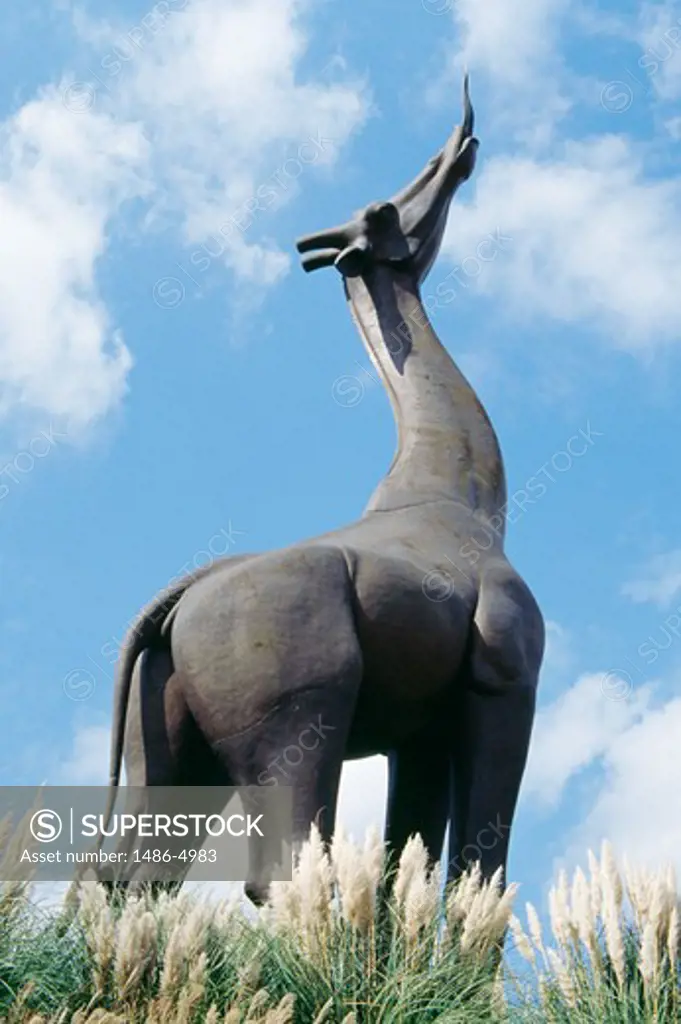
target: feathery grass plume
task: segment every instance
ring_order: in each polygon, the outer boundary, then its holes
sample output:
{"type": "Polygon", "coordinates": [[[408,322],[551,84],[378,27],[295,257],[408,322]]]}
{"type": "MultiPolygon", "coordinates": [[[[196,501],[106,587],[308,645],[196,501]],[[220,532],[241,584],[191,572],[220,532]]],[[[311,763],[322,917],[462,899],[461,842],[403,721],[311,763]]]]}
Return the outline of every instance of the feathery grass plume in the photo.
{"type": "Polygon", "coordinates": [[[634,919],[637,930],[641,933],[649,917],[652,894],[652,878],[639,869],[625,862],[625,877],[627,897],[634,914],[634,919]]]}
{"type": "MultiPolygon", "coordinates": [[[[261,964],[257,956],[257,946],[255,950],[251,948],[248,952],[249,959],[236,966],[236,986],[231,985],[228,992],[228,1006],[225,1011],[224,1021],[228,1024],[240,1024],[244,1008],[250,1004],[254,994],[260,986],[261,970],[261,964]]],[[[237,942],[246,935],[252,937],[252,932],[248,927],[229,936],[222,936],[218,938],[219,946],[228,960],[234,955],[234,938],[238,936],[237,942]]],[[[207,981],[210,976],[210,968],[207,975],[207,981]]]]}
{"type": "Polygon", "coordinates": [[[623,903],[626,886],[623,882],[611,845],[608,841],[603,841],[601,848],[601,863],[594,861],[591,872],[597,872],[604,951],[599,946],[597,936],[593,943],[587,943],[587,948],[590,958],[594,983],[598,987],[606,983],[607,969],[605,954],[621,991],[625,987],[627,968],[624,930],[623,927],[623,903]]]}
{"type": "Polygon", "coordinates": [[[420,937],[432,930],[437,921],[441,902],[442,885],[441,880],[441,865],[435,864],[428,874],[415,877],[406,896],[403,909],[404,921],[404,933],[408,949],[413,948],[418,942],[420,937]]]}
{"type": "Polygon", "coordinates": [[[678,967],[677,963],[681,949],[681,928],[679,916],[679,906],[677,902],[672,909],[670,915],[667,942],[667,951],[671,970],[673,975],[676,975],[678,967]]]}
{"type": "Polygon", "coordinates": [[[457,926],[461,925],[468,915],[482,884],[482,876],[479,861],[472,865],[451,887],[446,904],[446,912],[448,928],[452,934],[456,932],[457,926]]]}
{"type": "Polygon", "coordinates": [[[371,826],[367,831],[363,850],[364,857],[363,857],[365,868],[375,888],[377,888],[381,882],[385,868],[386,860],[386,846],[380,835],[379,831],[375,826],[371,826]]]}
{"type": "Polygon", "coordinates": [[[677,878],[675,866],[670,862],[665,869],[665,881],[668,892],[672,893],[675,896],[678,890],[677,883],[677,878]]]}
{"type": "Polygon", "coordinates": [[[574,978],[569,965],[565,963],[555,950],[549,948],[548,953],[548,958],[552,971],[553,979],[558,986],[565,1001],[571,1009],[575,1009],[577,1005],[577,993],[575,985],[574,978]]]}
{"type": "Polygon", "coordinates": [[[613,885],[611,877],[607,877],[603,892],[603,909],[602,916],[606,949],[618,983],[620,990],[624,988],[626,975],[626,960],[624,942],[620,918],[621,900],[616,889],[613,885]]]}
{"type": "Polygon", "coordinates": [[[157,896],[154,903],[154,910],[159,924],[159,928],[165,935],[170,935],[177,923],[189,913],[194,904],[193,898],[189,892],[170,893],[162,890],[157,896]]]}
{"type": "MultiPolygon", "coordinates": [[[[90,1013],[86,1010],[78,1010],[69,1019],[71,1024],[127,1024],[126,1018],[108,1010],[99,1007],[90,1013]]],[[[64,1018],[60,1016],[56,1020],[61,1022],[64,1018]]],[[[40,1020],[47,1020],[41,1017],[40,1020]]]]}
{"type": "Polygon", "coordinates": [[[113,963],[116,946],[116,926],[104,886],[94,882],[80,884],[78,891],[78,900],[76,915],[83,930],[85,939],[92,961],[92,968],[96,989],[96,995],[103,993],[106,988],[110,969],[113,963]]]}
{"type": "Polygon", "coordinates": [[[543,1019],[547,1021],[552,1022],[556,1020],[553,1004],[553,990],[549,978],[543,973],[539,973],[537,981],[537,987],[539,996],[539,1000],[543,1015],[543,1019]]]}
{"type": "Polygon", "coordinates": [[[544,943],[541,923],[537,912],[534,906],[531,902],[526,902],[525,907],[529,933],[535,948],[540,955],[546,969],[549,969],[549,964],[546,947],[544,943]]]}
{"type": "Polygon", "coordinates": [[[650,876],[650,902],[648,910],[648,920],[654,926],[658,943],[662,934],[665,930],[667,903],[667,897],[664,876],[661,871],[650,876]]]}
{"type": "Polygon", "coordinates": [[[11,1022],[19,1021],[26,1016],[26,1005],[36,989],[36,980],[30,979],[17,994],[13,1003],[8,1020],[11,1022]]]}
{"type": "Polygon", "coordinates": [[[439,864],[433,866],[429,870],[429,859],[427,851],[420,836],[414,836],[409,839],[400,858],[393,893],[394,903],[399,913],[408,953],[412,950],[425,930],[431,927],[436,919],[441,899],[441,869],[439,864]]]}
{"type": "Polygon", "coordinates": [[[192,951],[191,956],[195,956],[202,948],[206,932],[211,926],[214,918],[215,906],[204,899],[187,902],[187,911],[184,916],[182,926],[183,939],[188,949],[192,951]]]}
{"type": "Polygon", "coordinates": [[[400,857],[398,868],[393,890],[393,897],[396,905],[400,908],[404,906],[406,896],[414,879],[427,873],[428,867],[428,855],[420,835],[413,835],[408,840],[404,847],[400,857]]]}
{"type": "Polygon", "coordinates": [[[267,903],[262,909],[261,913],[264,924],[272,926],[278,933],[297,932],[300,926],[302,905],[301,894],[296,882],[294,868],[294,877],[289,881],[274,881],[270,886],[267,903]]]}
{"type": "Polygon", "coordinates": [[[4,815],[0,823],[0,880],[16,875],[20,875],[20,880],[4,882],[0,881],[0,921],[22,911],[26,903],[30,890],[30,881],[35,873],[34,868],[22,865],[21,859],[23,851],[36,849],[36,841],[31,830],[31,823],[34,813],[43,808],[42,793],[42,786],[37,791],[32,805],[13,831],[11,814],[4,815]]]}
{"type": "Polygon", "coordinates": [[[32,815],[40,807],[40,801],[36,799],[33,805],[20,820],[15,829],[12,828],[12,818],[11,814],[4,816],[0,824],[2,829],[2,844],[0,848],[2,855],[0,859],[0,880],[17,873],[25,877],[23,882],[12,882],[11,885],[26,885],[27,875],[32,875],[33,871],[27,872],[26,868],[21,868],[21,856],[25,849],[33,849],[36,843],[31,831],[30,826],[32,815]]]}
{"type": "Polygon", "coordinates": [[[526,902],[526,911],[528,922],[528,927],[533,941],[537,949],[541,952],[545,949],[544,945],[542,928],[539,916],[533,904],[526,902]]]}
{"type": "Polygon", "coordinates": [[[213,918],[213,926],[219,934],[230,933],[242,916],[240,904],[241,897],[237,896],[219,900],[215,907],[213,918]]]}
{"type": "MultiPolygon", "coordinates": [[[[83,1024],[130,1024],[129,1018],[107,1010],[99,1008],[93,1011],[89,1014],[85,1013],[81,1020],[83,1024]]],[[[76,1017],[72,1018],[72,1024],[76,1024],[76,1017]]]]}
{"type": "Polygon", "coordinates": [[[329,998],[315,1017],[313,1024],[327,1024],[328,1017],[332,1010],[334,1002],[333,998],[329,998]]]}
{"type": "Polygon", "coordinates": [[[519,887],[517,883],[510,883],[498,897],[492,911],[488,932],[490,945],[498,945],[504,937],[509,926],[515,900],[519,887]]]}
{"type": "Polygon", "coordinates": [[[602,844],[601,855],[601,873],[603,881],[608,883],[614,896],[617,912],[621,910],[623,899],[623,888],[622,881],[616,861],[611,843],[605,839],[602,844]]]}
{"type": "Polygon", "coordinates": [[[205,989],[207,957],[204,951],[190,967],[188,978],[178,997],[174,1020],[174,1024],[190,1024],[195,1018],[196,1011],[203,998],[205,989]]]}
{"type": "Polygon", "coordinates": [[[571,913],[573,922],[576,928],[578,940],[583,944],[587,951],[593,969],[597,970],[600,962],[598,954],[597,917],[594,913],[590,885],[582,869],[578,867],[574,872],[571,894],[571,913]]]}
{"type": "Polygon", "coordinates": [[[251,998],[257,990],[259,986],[262,972],[262,967],[261,963],[258,959],[254,958],[239,966],[237,971],[238,981],[238,995],[239,1001],[244,1001],[251,998]]]}
{"type": "Polygon", "coordinates": [[[591,849],[589,849],[587,855],[590,879],[591,916],[594,922],[598,920],[601,912],[602,901],[601,880],[601,868],[597,858],[591,849]]]}
{"type": "Polygon", "coordinates": [[[348,924],[362,934],[366,934],[374,922],[376,894],[376,887],[366,861],[365,854],[347,839],[343,830],[339,829],[334,836],[331,844],[330,855],[335,879],[337,883],[341,914],[348,924]]]}
{"type": "Polygon", "coordinates": [[[212,912],[204,903],[185,903],[183,910],[187,911],[176,920],[166,946],[160,984],[160,995],[171,1001],[175,999],[184,983],[189,965],[193,963],[202,950],[205,935],[211,920],[212,912]]]}
{"type": "Polygon", "coordinates": [[[153,966],[157,951],[157,926],[155,916],[146,909],[146,901],[140,897],[127,899],[118,923],[116,934],[116,945],[114,961],[114,978],[118,999],[123,1003],[135,1003],[140,991],[141,986],[153,966]]]}
{"type": "Polygon", "coordinates": [[[533,966],[536,966],[536,954],[532,942],[524,930],[520,921],[515,915],[511,915],[509,923],[514,945],[520,956],[533,966]]]}
{"type": "Polygon", "coordinates": [[[11,918],[20,914],[25,908],[28,901],[29,889],[28,883],[21,881],[13,881],[15,882],[0,883],[0,920],[5,926],[9,926],[11,918]]]}
{"type": "Polygon", "coordinates": [[[494,975],[490,1000],[490,1006],[496,1018],[503,1019],[506,1011],[507,1002],[505,992],[503,963],[499,963],[494,975]]]}
{"type": "Polygon", "coordinates": [[[658,924],[658,939],[660,946],[664,948],[668,935],[670,918],[673,910],[677,905],[676,877],[673,867],[669,865],[658,873],[657,880],[657,897],[653,896],[653,905],[656,910],[656,917],[658,924]]]}
{"type": "Polygon", "coordinates": [[[401,854],[394,880],[390,904],[393,932],[391,942],[394,955],[403,962],[402,987],[402,1000],[407,999],[406,992],[413,976],[427,970],[433,955],[439,956],[441,952],[437,942],[438,920],[442,897],[440,864],[430,866],[429,855],[419,835],[410,837],[401,854]]]}
{"type": "MultiPolygon", "coordinates": [[[[15,873],[20,865],[20,858],[23,850],[35,845],[30,832],[30,817],[33,807],[21,820],[15,830],[12,829],[12,814],[5,815],[0,821],[0,870],[0,922],[19,912],[25,904],[29,889],[28,880],[3,882],[2,879],[15,873]]],[[[20,871],[26,875],[25,868],[20,871]]]]}
{"type": "Polygon", "coordinates": [[[362,849],[347,839],[342,829],[337,830],[331,843],[330,858],[337,889],[342,918],[365,937],[376,924],[377,899],[385,865],[385,845],[376,828],[372,827],[367,831],[362,849]]]}
{"type": "Polygon", "coordinates": [[[249,1005],[247,1014],[245,1020],[248,1022],[259,1019],[263,1016],[271,1001],[271,996],[268,988],[261,988],[253,995],[249,1005]]]}
{"type": "Polygon", "coordinates": [[[333,918],[333,868],[318,828],[313,825],[307,842],[302,846],[293,869],[292,880],[272,883],[267,904],[263,912],[263,919],[274,923],[278,930],[288,934],[297,933],[302,950],[313,959],[325,958],[327,951],[327,943],[333,918]]]}
{"type": "Polygon", "coordinates": [[[501,892],[503,870],[500,866],[490,880],[482,884],[471,905],[468,915],[464,921],[460,941],[460,948],[463,953],[472,953],[479,956],[485,956],[500,939],[506,929],[516,889],[510,887],[506,894],[501,892]]]}
{"type": "Polygon", "coordinates": [[[578,919],[578,915],[575,904],[573,901],[573,892],[575,887],[574,878],[571,884],[567,878],[567,874],[563,873],[562,895],[561,900],[564,904],[566,912],[569,938],[569,942],[568,949],[571,959],[575,961],[580,961],[582,956],[582,951],[580,945],[580,929],[578,919]]]}
{"type": "Polygon", "coordinates": [[[296,996],[292,993],[288,993],[283,996],[278,1005],[268,1011],[264,1020],[264,1024],[293,1024],[294,1019],[296,996]]]}
{"type": "Polygon", "coordinates": [[[343,1018],[342,1024],[357,1024],[357,1020],[355,1012],[351,1012],[343,1018]]]}
{"type": "Polygon", "coordinates": [[[548,899],[551,928],[555,939],[562,951],[568,953],[570,949],[571,929],[571,918],[569,902],[569,893],[566,872],[562,869],[559,873],[557,884],[551,888],[548,899]]]}
{"type": "Polygon", "coordinates": [[[301,914],[303,929],[310,934],[315,934],[319,931],[326,933],[330,921],[333,896],[333,873],[329,857],[318,828],[313,825],[308,843],[301,850],[297,873],[301,894],[301,914]]]}
{"type": "Polygon", "coordinates": [[[172,1001],[183,984],[186,964],[182,939],[182,921],[177,921],[171,933],[164,953],[163,968],[160,983],[160,996],[172,1001]]]}
{"type": "Polygon", "coordinates": [[[640,941],[639,970],[643,981],[646,994],[649,995],[657,977],[658,959],[657,929],[655,924],[650,918],[644,926],[640,941]]]}
{"type": "Polygon", "coordinates": [[[489,894],[487,883],[484,883],[474,898],[467,916],[464,920],[459,943],[461,951],[465,953],[473,951],[480,938],[484,935],[489,916],[488,910],[489,894]]]}

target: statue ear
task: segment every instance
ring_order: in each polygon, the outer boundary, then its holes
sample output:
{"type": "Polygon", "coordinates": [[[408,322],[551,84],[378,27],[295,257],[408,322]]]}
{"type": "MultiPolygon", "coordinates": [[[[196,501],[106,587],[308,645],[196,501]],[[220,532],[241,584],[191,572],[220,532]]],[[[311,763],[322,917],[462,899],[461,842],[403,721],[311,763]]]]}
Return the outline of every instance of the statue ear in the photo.
{"type": "Polygon", "coordinates": [[[479,144],[479,140],[473,136],[469,136],[463,143],[459,153],[453,165],[451,174],[459,181],[466,181],[471,175],[475,166],[479,144]]]}

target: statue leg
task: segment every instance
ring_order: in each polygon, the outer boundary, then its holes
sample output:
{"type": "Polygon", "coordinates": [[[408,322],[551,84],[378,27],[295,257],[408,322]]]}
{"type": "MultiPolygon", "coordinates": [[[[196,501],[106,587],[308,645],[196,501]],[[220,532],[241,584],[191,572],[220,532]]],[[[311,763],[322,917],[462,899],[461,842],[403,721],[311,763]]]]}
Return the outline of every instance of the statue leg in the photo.
{"type": "Polygon", "coordinates": [[[483,693],[470,690],[463,695],[459,706],[455,749],[452,759],[452,797],[447,875],[448,881],[456,879],[474,863],[479,861],[483,877],[490,878],[499,867],[506,869],[511,827],[527,756],[535,706],[535,687],[521,680],[513,680],[502,693],[483,693]]]}
{"type": "Polygon", "coordinates": [[[385,839],[392,860],[396,864],[409,837],[417,833],[421,836],[432,862],[440,860],[449,811],[450,785],[449,765],[450,747],[439,728],[437,733],[430,731],[409,740],[388,755],[388,792],[385,839]]]}
{"type": "Polygon", "coordinates": [[[483,577],[474,621],[470,660],[463,673],[453,718],[456,733],[452,753],[452,796],[448,879],[456,878],[476,861],[480,863],[483,877],[490,878],[500,866],[505,873],[511,827],[527,757],[535,710],[537,679],[544,646],[543,620],[529,589],[505,562],[489,568],[483,577]]]}
{"type": "MultiPolygon", "coordinates": [[[[290,823],[293,854],[309,839],[312,825],[316,825],[325,844],[330,841],[334,829],[340,778],[360,680],[360,667],[357,662],[348,673],[328,680],[328,684],[293,694],[286,698],[264,724],[239,737],[225,742],[222,748],[231,773],[240,787],[275,787],[290,789],[282,798],[284,811],[291,809],[291,820],[286,813],[282,820],[290,823]]],[[[265,901],[272,876],[271,848],[254,838],[250,847],[250,876],[245,885],[246,894],[257,906],[265,901]]],[[[257,794],[244,795],[244,811],[258,812],[257,794]]]]}
{"type": "MultiPolygon", "coordinates": [[[[124,813],[139,813],[150,810],[137,791],[137,787],[214,786],[231,785],[223,769],[203,739],[186,705],[182,691],[182,680],[174,671],[171,655],[167,649],[145,651],[138,660],[133,673],[125,738],[126,794],[124,813]]],[[[134,835],[130,834],[119,842],[116,851],[126,855],[125,888],[146,884],[153,890],[174,892],[178,890],[191,865],[188,861],[176,860],[172,862],[173,881],[144,881],[158,875],[159,867],[142,859],[134,860],[134,835]]],[[[175,856],[191,845],[186,837],[177,836],[140,838],[136,848],[139,859],[148,851],[162,848],[175,856]]],[[[223,809],[206,795],[209,806],[192,807],[193,812],[218,813],[223,809]]]]}

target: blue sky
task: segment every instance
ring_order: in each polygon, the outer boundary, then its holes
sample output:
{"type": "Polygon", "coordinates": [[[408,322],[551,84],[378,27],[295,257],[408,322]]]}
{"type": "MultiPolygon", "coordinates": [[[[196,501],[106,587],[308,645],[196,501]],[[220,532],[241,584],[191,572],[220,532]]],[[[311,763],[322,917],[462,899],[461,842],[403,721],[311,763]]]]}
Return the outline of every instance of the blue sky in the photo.
{"type": "MultiPolygon", "coordinates": [[[[576,863],[606,835],[633,860],[681,862],[678,743],[681,738],[681,548],[676,450],[681,420],[676,392],[681,334],[681,185],[677,171],[681,146],[681,3],[570,5],[560,0],[415,0],[396,7],[386,0],[310,3],[287,0],[178,0],[160,4],[43,2],[7,12],[0,76],[0,432],[2,779],[8,783],[105,781],[114,648],[137,609],[184,569],[216,554],[275,548],[355,519],[390,462],[395,439],[392,418],[345,308],[336,273],[302,274],[292,244],[298,235],[340,221],[366,202],[387,197],[419,171],[459,119],[462,68],[469,67],[481,147],[474,177],[456,196],[442,253],[422,291],[427,298],[447,279],[447,299],[432,303],[435,328],[478,389],[501,438],[511,493],[532,492],[508,526],[508,552],[536,594],[550,627],[536,730],[513,842],[510,873],[536,899],[558,862],[576,863]]],[[[357,833],[382,814],[383,764],[373,761],[351,766],[343,781],[342,818],[357,833]]]]}

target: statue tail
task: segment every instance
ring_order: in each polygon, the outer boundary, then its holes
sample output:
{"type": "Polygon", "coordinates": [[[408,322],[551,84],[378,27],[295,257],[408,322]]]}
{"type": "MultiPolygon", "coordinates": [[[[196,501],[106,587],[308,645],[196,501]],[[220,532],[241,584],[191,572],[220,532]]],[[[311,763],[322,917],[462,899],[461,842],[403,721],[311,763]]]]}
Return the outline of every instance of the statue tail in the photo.
{"type": "MultiPolygon", "coordinates": [[[[163,637],[167,637],[168,631],[164,627],[170,613],[175,609],[186,590],[213,567],[208,565],[182,579],[166,590],[143,609],[134,625],[129,631],[124,641],[118,663],[115,682],[109,781],[109,791],[104,816],[105,828],[110,823],[120,781],[128,706],[135,664],[142,652],[163,637]]],[[[104,837],[100,834],[96,848],[100,849],[104,837]]]]}

